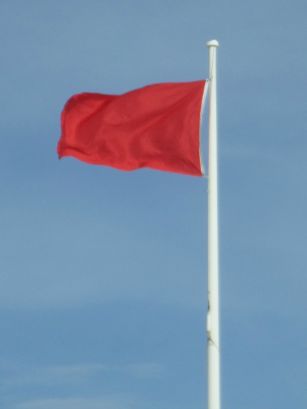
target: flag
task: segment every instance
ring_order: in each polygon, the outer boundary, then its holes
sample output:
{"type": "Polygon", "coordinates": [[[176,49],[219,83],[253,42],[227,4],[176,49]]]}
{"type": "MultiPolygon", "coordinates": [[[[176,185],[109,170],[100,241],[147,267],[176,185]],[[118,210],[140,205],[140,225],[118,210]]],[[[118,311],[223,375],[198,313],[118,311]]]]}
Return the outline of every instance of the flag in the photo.
{"type": "Polygon", "coordinates": [[[70,156],[91,164],[110,166],[116,168],[128,171],[146,167],[166,171],[199,176],[203,175],[200,154],[200,121],[202,101],[206,82],[202,80],[190,82],[153,84],[119,95],[112,95],[93,93],[83,93],[72,96],[67,102],[63,110],[61,119],[62,131],[58,146],[58,157],[70,156]]]}

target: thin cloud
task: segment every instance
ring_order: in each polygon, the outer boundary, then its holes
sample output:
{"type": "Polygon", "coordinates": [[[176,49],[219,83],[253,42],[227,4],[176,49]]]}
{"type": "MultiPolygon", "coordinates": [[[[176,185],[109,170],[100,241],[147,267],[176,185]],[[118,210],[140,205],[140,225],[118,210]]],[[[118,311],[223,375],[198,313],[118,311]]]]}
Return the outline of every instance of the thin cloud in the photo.
{"type": "Polygon", "coordinates": [[[106,398],[102,397],[103,398],[62,398],[42,399],[38,399],[30,400],[18,403],[12,409],[129,409],[133,407],[132,402],[129,401],[110,398],[106,398]]]}
{"type": "Polygon", "coordinates": [[[20,368],[14,367],[13,371],[8,368],[5,380],[1,386],[7,388],[19,386],[32,386],[74,384],[83,383],[107,374],[114,373],[140,379],[160,378],[165,372],[164,366],[158,363],[150,362],[140,362],[126,365],[110,365],[90,363],[69,365],[56,365],[43,367],[27,368],[20,368]]]}

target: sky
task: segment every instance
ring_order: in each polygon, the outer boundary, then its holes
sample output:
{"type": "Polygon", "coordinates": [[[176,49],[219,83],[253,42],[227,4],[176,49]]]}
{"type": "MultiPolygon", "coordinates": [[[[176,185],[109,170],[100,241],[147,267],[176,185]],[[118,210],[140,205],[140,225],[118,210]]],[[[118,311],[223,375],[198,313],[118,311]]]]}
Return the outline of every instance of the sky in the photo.
{"type": "MultiPolygon", "coordinates": [[[[285,1],[127,0],[88,0],[36,1],[0,0],[0,36],[1,40],[0,91],[1,120],[0,201],[0,407],[4,409],[198,409],[207,407],[205,314],[207,309],[207,179],[149,170],[126,172],[85,164],[69,158],[58,161],[56,147],[60,132],[60,113],[65,102],[71,95],[82,91],[120,93],[151,83],[202,79],[208,76],[207,40],[218,38],[218,77],[221,274],[222,407],[229,409],[307,408],[307,303],[306,294],[307,190],[307,110],[306,3],[301,0],[285,1]]],[[[205,125],[202,136],[206,145],[207,135],[205,125]]]]}

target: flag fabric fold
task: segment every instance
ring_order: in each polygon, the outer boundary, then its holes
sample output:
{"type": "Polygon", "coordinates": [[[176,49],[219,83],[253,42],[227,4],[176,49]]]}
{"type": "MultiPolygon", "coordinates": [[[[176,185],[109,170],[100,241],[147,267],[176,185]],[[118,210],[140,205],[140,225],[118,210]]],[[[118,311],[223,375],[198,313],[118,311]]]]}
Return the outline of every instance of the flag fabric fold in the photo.
{"type": "Polygon", "coordinates": [[[198,176],[202,176],[202,168],[200,154],[200,125],[201,109],[206,81],[202,80],[190,82],[153,84],[119,95],[110,95],[94,93],[83,93],[72,96],[67,102],[63,110],[61,119],[62,131],[57,149],[59,157],[70,156],[91,164],[110,166],[116,168],[128,171],[146,167],[166,171],[198,176]]]}

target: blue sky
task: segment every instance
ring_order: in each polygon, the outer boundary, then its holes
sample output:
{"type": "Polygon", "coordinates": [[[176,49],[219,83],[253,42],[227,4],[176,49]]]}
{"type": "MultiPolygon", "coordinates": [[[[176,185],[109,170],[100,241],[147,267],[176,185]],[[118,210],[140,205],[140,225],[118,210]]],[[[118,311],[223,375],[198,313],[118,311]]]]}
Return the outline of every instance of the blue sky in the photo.
{"type": "Polygon", "coordinates": [[[64,103],[72,94],[83,91],[120,93],[149,83],[200,79],[208,75],[206,40],[219,39],[219,99],[222,353],[223,403],[229,409],[307,408],[306,244],[307,172],[306,68],[306,4],[302,1],[217,1],[146,0],[32,1],[2,0],[0,4],[0,35],[2,40],[0,69],[1,133],[0,187],[1,201],[0,347],[1,409],[194,409],[206,407],[206,366],[204,318],[207,307],[206,284],[206,180],[144,169],[131,173],[87,165],[72,159],[58,161],[55,150],[59,134],[59,115],[64,103]]]}

